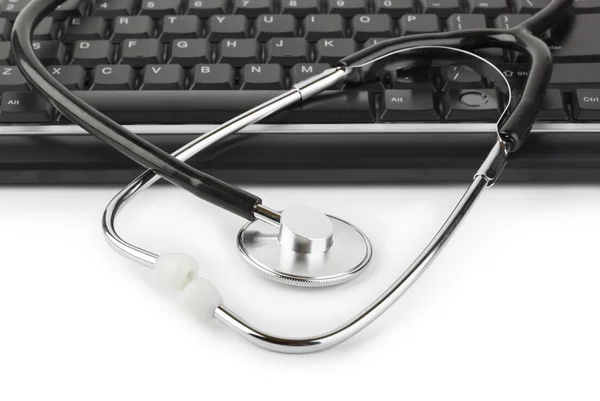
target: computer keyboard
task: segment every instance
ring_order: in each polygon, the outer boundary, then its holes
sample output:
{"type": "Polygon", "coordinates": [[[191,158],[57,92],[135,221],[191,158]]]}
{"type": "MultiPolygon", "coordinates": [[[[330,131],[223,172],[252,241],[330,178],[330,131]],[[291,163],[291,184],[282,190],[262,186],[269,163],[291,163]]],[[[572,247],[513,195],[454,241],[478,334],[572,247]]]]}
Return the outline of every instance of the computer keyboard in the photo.
{"type": "MultiPolygon", "coordinates": [[[[69,0],[41,22],[34,36],[36,54],[53,76],[89,104],[170,152],[202,133],[276,95],[364,47],[389,38],[420,33],[479,28],[515,26],[548,4],[547,0],[69,0]]],[[[192,164],[224,179],[240,182],[389,182],[460,181],[469,179],[491,145],[497,120],[507,99],[497,93],[490,81],[462,62],[450,65],[394,71],[379,82],[353,87],[335,87],[302,104],[247,129],[190,160],[192,164]]],[[[504,180],[573,182],[596,181],[600,167],[600,0],[577,0],[562,22],[543,35],[555,61],[550,86],[531,139],[509,165],[504,180]]],[[[29,0],[0,0],[0,184],[46,184],[125,183],[142,170],[136,165],[74,125],[31,89],[13,61],[9,43],[12,24],[29,0]]],[[[480,53],[497,65],[515,88],[514,100],[528,74],[527,61],[518,53],[488,48],[480,53]]]]}

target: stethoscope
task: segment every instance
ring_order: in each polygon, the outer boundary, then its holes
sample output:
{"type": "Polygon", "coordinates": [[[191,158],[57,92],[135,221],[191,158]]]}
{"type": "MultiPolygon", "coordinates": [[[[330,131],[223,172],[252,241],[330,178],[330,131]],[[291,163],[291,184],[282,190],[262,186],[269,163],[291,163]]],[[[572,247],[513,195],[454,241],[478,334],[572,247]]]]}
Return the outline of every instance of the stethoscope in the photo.
{"type": "Polygon", "coordinates": [[[31,43],[34,29],[45,16],[67,0],[32,0],[20,14],[13,27],[12,45],[15,58],[21,70],[33,87],[73,122],[148,169],[115,196],[108,205],[103,216],[103,231],[110,245],[125,256],[153,268],[160,281],[175,291],[181,291],[183,300],[193,314],[201,319],[217,319],[249,341],[270,350],[289,353],[305,353],[323,350],[343,342],[366,327],[392,305],[415,282],[441,251],[484,190],[496,182],[507,162],[509,155],[517,151],[525,141],[537,117],[552,71],[552,57],[546,44],[537,37],[558,21],[571,5],[574,0],[552,0],[547,7],[514,28],[470,30],[407,36],[378,43],[341,60],[337,66],[293,86],[289,91],[244,113],[196,139],[170,155],[111,120],[82,101],[52,77],[37,59],[31,43]],[[365,234],[350,223],[307,207],[291,207],[280,212],[264,205],[259,197],[195,169],[183,162],[197,153],[250,125],[293,105],[305,101],[337,83],[358,84],[378,79],[387,72],[429,62],[432,54],[438,59],[445,51],[473,58],[502,78],[497,84],[507,98],[506,106],[497,123],[497,138],[491,150],[475,175],[472,182],[440,230],[409,268],[378,298],[349,321],[328,333],[304,338],[284,338],[265,333],[244,320],[226,306],[218,290],[206,279],[198,276],[198,264],[192,257],[182,254],[159,255],[130,243],[120,237],[115,228],[116,215],[136,195],[162,178],[202,199],[242,217],[248,221],[236,236],[238,249],[246,263],[265,276],[276,281],[297,286],[320,287],[339,284],[358,276],[368,265],[373,250],[365,234]],[[512,90],[506,78],[494,64],[472,52],[476,49],[496,47],[522,52],[530,57],[531,69],[520,100],[512,110],[512,90]]]}

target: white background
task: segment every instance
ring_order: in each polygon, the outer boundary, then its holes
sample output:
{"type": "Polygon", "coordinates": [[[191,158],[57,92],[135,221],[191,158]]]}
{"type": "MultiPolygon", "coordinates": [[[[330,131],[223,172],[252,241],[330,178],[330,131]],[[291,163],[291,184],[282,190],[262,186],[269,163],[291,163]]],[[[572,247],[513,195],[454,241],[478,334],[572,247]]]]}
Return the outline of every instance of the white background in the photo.
{"type": "MultiPolygon", "coordinates": [[[[295,400],[318,399],[351,400],[598,400],[600,396],[600,261],[598,228],[600,224],[600,186],[512,186],[500,183],[484,196],[449,245],[417,284],[375,323],[341,346],[318,354],[294,356],[271,353],[250,345],[217,323],[203,327],[154,285],[149,269],[119,257],[105,244],[100,227],[101,211],[118,188],[0,188],[0,241],[2,252],[0,287],[0,400],[95,400],[260,399],[295,400]]],[[[146,191],[125,210],[119,225],[125,237],[158,252],[188,252],[200,260],[204,274],[219,287],[228,306],[256,325],[280,335],[308,335],[328,330],[352,316],[382,292],[406,268],[437,230],[463,191],[464,186],[310,187],[249,187],[275,209],[294,204],[308,204],[357,224],[370,236],[374,246],[373,263],[361,278],[335,288],[316,290],[292,288],[268,281],[247,268],[237,256],[234,239],[242,220],[201,202],[189,195],[166,186],[146,191]]]]}

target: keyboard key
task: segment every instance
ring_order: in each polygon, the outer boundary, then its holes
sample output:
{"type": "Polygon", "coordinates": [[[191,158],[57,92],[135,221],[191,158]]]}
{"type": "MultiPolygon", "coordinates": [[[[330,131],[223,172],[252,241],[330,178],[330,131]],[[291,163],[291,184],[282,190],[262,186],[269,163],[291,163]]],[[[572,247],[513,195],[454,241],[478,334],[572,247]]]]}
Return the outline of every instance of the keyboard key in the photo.
{"type": "MultiPolygon", "coordinates": [[[[508,81],[513,89],[522,89],[524,86],[529,75],[530,65],[525,63],[499,63],[495,65],[501,70],[504,76],[508,81]]],[[[499,80],[495,75],[497,73],[491,72],[492,75],[486,76],[490,81],[494,81],[499,80]]]]}
{"type": "MultiPolygon", "coordinates": [[[[282,91],[253,90],[239,91],[222,91],[201,90],[197,91],[116,91],[110,96],[98,91],[76,91],[75,94],[84,101],[117,122],[124,124],[191,124],[196,123],[215,124],[224,122],[283,93],[282,91]]],[[[270,121],[297,123],[350,123],[373,122],[374,118],[369,102],[369,94],[365,91],[327,91],[312,98],[310,102],[298,105],[272,117],[270,121]]]]}
{"type": "Polygon", "coordinates": [[[430,69],[428,68],[416,67],[418,68],[410,68],[397,70],[390,72],[390,83],[393,88],[402,89],[426,90],[431,91],[433,90],[433,82],[430,69]]]}
{"type": "Polygon", "coordinates": [[[596,13],[600,12],[600,0],[577,0],[573,2],[573,3],[570,9],[571,12],[576,13],[596,13]]]}
{"type": "Polygon", "coordinates": [[[315,42],[322,38],[340,38],[345,36],[344,33],[345,31],[343,18],[339,15],[309,15],[304,20],[304,34],[306,39],[311,42],[315,42]]]}
{"type": "Polygon", "coordinates": [[[444,109],[446,113],[445,118],[452,121],[495,121],[500,117],[501,111],[497,99],[497,95],[495,91],[491,89],[466,89],[464,90],[456,90],[446,93],[443,98],[444,109]]]}
{"type": "Polygon", "coordinates": [[[12,56],[11,47],[11,43],[9,42],[0,42],[0,65],[6,65],[11,64],[12,56]]]}
{"type": "Polygon", "coordinates": [[[163,18],[160,27],[160,32],[159,37],[162,42],[170,42],[175,39],[195,38],[199,38],[202,28],[199,17],[191,15],[181,16],[170,15],[163,18]]]}
{"type": "Polygon", "coordinates": [[[393,25],[391,16],[382,14],[376,15],[357,15],[353,17],[351,24],[351,35],[357,42],[363,42],[374,36],[380,38],[393,36],[393,25]]]}
{"type": "Polygon", "coordinates": [[[97,1],[92,12],[92,16],[93,15],[99,16],[105,19],[112,19],[121,16],[125,16],[132,15],[135,2],[134,0],[101,0],[97,1]]]}
{"type": "Polygon", "coordinates": [[[249,23],[246,17],[242,15],[234,15],[230,16],[222,15],[212,15],[208,21],[207,34],[208,39],[212,42],[219,42],[226,38],[243,38],[248,37],[249,31],[249,23]]]}
{"type": "Polygon", "coordinates": [[[149,64],[162,64],[163,60],[163,44],[157,39],[127,39],[121,43],[119,52],[120,56],[119,60],[119,64],[128,64],[136,68],[144,67],[149,64]]]}
{"type": "Polygon", "coordinates": [[[43,65],[58,64],[63,64],[65,61],[67,50],[66,46],[62,43],[58,41],[36,41],[32,43],[35,53],[37,57],[43,65]]]}
{"type": "Polygon", "coordinates": [[[0,15],[4,18],[14,22],[17,16],[31,0],[12,0],[8,1],[0,2],[0,15]]]}
{"type": "Polygon", "coordinates": [[[135,88],[135,71],[130,65],[98,65],[93,70],[91,76],[91,89],[99,91],[110,90],[130,90],[135,88]]]}
{"type": "Polygon", "coordinates": [[[482,14],[453,14],[446,20],[446,24],[448,31],[456,31],[472,29],[482,29],[487,28],[486,17],[482,14]]]}
{"type": "Polygon", "coordinates": [[[60,24],[56,20],[51,17],[45,17],[36,28],[33,35],[33,40],[54,40],[58,39],[60,24]]]}
{"type": "Polygon", "coordinates": [[[205,39],[179,39],[173,41],[170,50],[169,64],[177,64],[181,65],[185,68],[189,68],[194,66],[197,64],[203,64],[212,62],[211,57],[212,52],[210,43],[205,39]]]}
{"type": "Polygon", "coordinates": [[[515,0],[515,11],[518,13],[534,14],[544,8],[549,4],[550,0],[515,0]]]}
{"type": "Polygon", "coordinates": [[[600,63],[582,63],[580,64],[554,64],[550,84],[551,88],[556,88],[563,92],[568,93],[572,92],[579,88],[600,88],[600,63]]]}
{"type": "Polygon", "coordinates": [[[9,41],[11,33],[12,25],[8,20],[4,18],[0,18],[0,41],[9,41]]]}
{"type": "Polygon", "coordinates": [[[84,0],[68,0],[56,7],[50,14],[50,16],[58,20],[65,20],[69,18],[73,18],[82,17],[85,13],[87,2],[84,0]]]}
{"type": "Polygon", "coordinates": [[[512,28],[529,19],[531,15],[525,14],[503,14],[494,19],[494,27],[501,29],[508,29],[512,28]]]}
{"type": "Polygon", "coordinates": [[[548,41],[555,62],[589,62],[600,61],[600,40],[594,40],[600,36],[600,14],[579,15],[566,15],[551,31],[551,37],[548,41]]]}
{"type": "Polygon", "coordinates": [[[425,121],[438,120],[439,116],[435,109],[433,95],[431,91],[419,91],[394,89],[392,90],[387,90],[380,96],[379,107],[381,121],[425,121]]]}
{"type": "Polygon", "coordinates": [[[227,11],[227,0],[189,0],[186,12],[186,14],[195,15],[201,18],[205,19],[210,17],[215,14],[225,14],[227,11]]]}
{"type": "Polygon", "coordinates": [[[299,104],[274,115],[267,120],[274,123],[287,123],[296,124],[319,123],[329,124],[342,123],[366,123],[375,121],[374,114],[369,101],[369,93],[364,90],[336,91],[330,90],[321,93],[312,98],[309,102],[299,104]]]}
{"type": "Polygon", "coordinates": [[[272,14],[275,8],[273,0],[233,0],[233,14],[237,14],[244,15],[250,18],[255,18],[263,14],[272,14]]]}
{"type": "Polygon", "coordinates": [[[390,38],[383,38],[371,37],[364,43],[364,47],[368,47],[376,44],[389,39],[390,38]]]}
{"type": "Polygon", "coordinates": [[[140,15],[147,15],[156,20],[168,15],[174,15],[179,14],[179,10],[181,9],[181,0],[142,0],[140,11],[140,15]]]}
{"type": "Polygon", "coordinates": [[[96,17],[72,18],[69,20],[65,35],[64,34],[63,42],[67,44],[72,44],[80,40],[99,40],[104,39],[107,26],[106,22],[103,18],[95,16],[96,17]]]}
{"type": "Polygon", "coordinates": [[[239,68],[243,67],[245,64],[254,63],[260,63],[260,48],[257,42],[253,39],[226,39],[221,42],[218,47],[217,58],[218,63],[224,64],[228,64],[234,67],[239,68]]]}
{"type": "Polygon", "coordinates": [[[259,42],[266,42],[272,38],[279,38],[295,36],[297,29],[297,20],[291,15],[263,15],[256,19],[256,37],[259,42]]]}
{"type": "Polygon", "coordinates": [[[402,36],[413,34],[427,33],[436,32],[440,31],[440,26],[439,19],[437,15],[430,14],[414,15],[405,15],[399,20],[400,28],[400,32],[402,36]]]}
{"type": "Polygon", "coordinates": [[[285,88],[285,81],[284,70],[280,65],[274,64],[246,64],[241,71],[241,89],[248,90],[279,90],[285,88]]]}
{"type": "MultiPolygon", "coordinates": [[[[557,89],[548,89],[544,97],[540,111],[538,115],[538,120],[545,121],[564,121],[569,119],[567,113],[563,99],[562,93],[557,89]]],[[[513,97],[519,100],[520,96],[518,95],[513,97]]]]}
{"type": "Polygon", "coordinates": [[[154,22],[149,16],[121,16],[113,20],[113,33],[111,39],[112,43],[120,43],[126,39],[144,39],[152,37],[154,30],[154,22]]]}
{"type": "Polygon", "coordinates": [[[468,65],[454,65],[441,68],[441,90],[447,92],[459,89],[481,89],[485,88],[485,85],[483,77],[468,65]]]}
{"type": "Polygon", "coordinates": [[[331,67],[329,64],[312,64],[302,63],[294,66],[290,71],[290,81],[292,85],[299,83],[313,76],[321,73],[331,67]]]}
{"type": "Polygon", "coordinates": [[[574,117],[576,120],[583,121],[596,121],[600,120],[600,90],[596,89],[577,89],[572,98],[572,105],[574,117]]]}
{"type": "Polygon", "coordinates": [[[53,121],[54,113],[54,108],[44,99],[38,93],[26,92],[16,92],[10,91],[3,94],[0,106],[0,122],[5,123],[43,123],[53,121]]]}
{"type": "Polygon", "coordinates": [[[198,65],[192,70],[191,81],[191,89],[196,90],[230,90],[235,88],[235,73],[233,68],[227,64],[206,64],[204,65],[198,65]]]}
{"type": "Polygon", "coordinates": [[[477,13],[485,15],[487,17],[495,17],[500,14],[509,13],[510,11],[508,5],[507,0],[467,0],[468,11],[471,13],[477,13]]]}
{"type": "Polygon", "coordinates": [[[412,0],[375,0],[375,12],[379,14],[385,14],[389,15],[394,18],[399,18],[405,14],[412,13],[416,13],[415,2],[412,0]]]}
{"type": "Polygon", "coordinates": [[[307,41],[302,38],[279,38],[269,40],[265,46],[265,61],[268,63],[278,64],[284,67],[291,67],[296,64],[301,63],[308,63],[310,60],[310,49],[307,41]]]}
{"type": "Polygon", "coordinates": [[[114,58],[114,49],[113,45],[110,41],[102,40],[94,40],[90,41],[79,41],[74,44],[71,64],[75,64],[80,65],[85,68],[91,68],[99,64],[109,64],[113,62],[114,58]]]}
{"type": "Polygon", "coordinates": [[[28,91],[28,85],[27,81],[17,67],[13,66],[2,66],[0,69],[0,94],[9,91],[28,91]]]}
{"type": "Polygon", "coordinates": [[[73,90],[80,90],[84,89],[86,80],[86,72],[84,68],[78,65],[70,65],[66,66],[58,65],[47,66],[46,68],[49,73],[59,82],[68,89],[73,90]]]}
{"type": "Polygon", "coordinates": [[[462,11],[461,9],[459,0],[421,0],[422,12],[428,14],[432,14],[436,15],[441,18],[446,18],[455,13],[459,13],[462,11]]]}
{"type": "Polygon", "coordinates": [[[332,14],[336,14],[340,15],[345,18],[351,18],[357,14],[366,14],[368,10],[366,0],[326,0],[328,13],[332,14]]]}
{"type": "Polygon", "coordinates": [[[292,15],[297,18],[303,18],[311,14],[319,14],[319,0],[281,0],[281,10],[282,14],[288,14],[292,15]]]}
{"type": "Polygon", "coordinates": [[[183,69],[180,65],[171,64],[169,65],[148,65],[142,70],[141,81],[141,90],[180,90],[185,88],[185,73],[183,69]]]}
{"type": "Polygon", "coordinates": [[[358,45],[353,39],[345,38],[341,38],[339,39],[322,39],[317,42],[315,46],[315,61],[318,63],[326,63],[332,65],[336,64],[341,59],[354,53],[358,50],[358,45]]]}

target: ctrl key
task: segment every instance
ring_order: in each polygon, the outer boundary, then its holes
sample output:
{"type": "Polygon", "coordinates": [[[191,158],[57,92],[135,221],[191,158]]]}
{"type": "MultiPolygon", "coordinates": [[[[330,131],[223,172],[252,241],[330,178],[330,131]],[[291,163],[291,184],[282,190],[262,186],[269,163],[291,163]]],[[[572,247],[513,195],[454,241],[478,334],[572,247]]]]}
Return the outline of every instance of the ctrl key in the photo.
{"type": "Polygon", "coordinates": [[[53,114],[54,110],[52,106],[37,93],[27,92],[9,92],[4,92],[0,105],[0,122],[5,123],[38,123],[51,122],[53,119],[53,114]]]}
{"type": "Polygon", "coordinates": [[[592,89],[577,89],[573,95],[572,100],[572,105],[574,117],[576,120],[583,121],[589,121],[591,120],[596,121],[600,120],[600,90],[592,89]]]}

